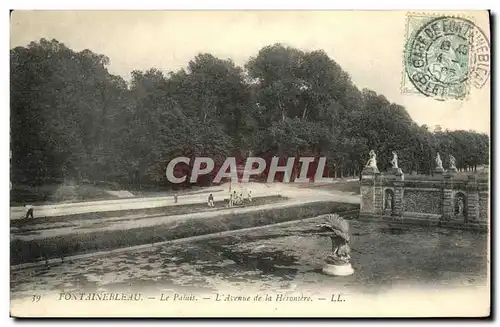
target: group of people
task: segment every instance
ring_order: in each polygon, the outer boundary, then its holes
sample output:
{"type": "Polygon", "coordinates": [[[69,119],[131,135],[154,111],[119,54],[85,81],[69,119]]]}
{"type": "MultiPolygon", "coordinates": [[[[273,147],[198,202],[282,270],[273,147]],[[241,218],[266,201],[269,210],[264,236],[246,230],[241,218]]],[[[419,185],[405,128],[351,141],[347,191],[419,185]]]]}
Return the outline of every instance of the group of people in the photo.
{"type": "MultiPolygon", "coordinates": [[[[235,189],[232,193],[230,191],[229,197],[227,201],[227,207],[233,207],[234,205],[238,205],[242,204],[244,200],[243,197],[243,192],[241,192],[237,193],[235,189]]],[[[27,210],[26,214],[24,218],[27,219],[31,217],[33,220],[34,216],[33,213],[34,209],[32,205],[25,205],[26,210],[27,210]]],[[[207,202],[209,207],[215,207],[213,194],[211,192],[208,197],[208,201],[207,202]]],[[[251,191],[250,189],[247,193],[247,198],[248,202],[252,202],[252,196],[251,191]]],[[[174,194],[174,203],[178,203],[178,194],[174,194]]]]}
{"type": "MultiPolygon", "coordinates": [[[[228,196],[226,207],[232,208],[235,205],[240,205],[244,202],[243,192],[240,191],[239,194],[235,189],[234,191],[229,193],[229,198],[228,196]]],[[[214,207],[214,199],[213,194],[210,194],[208,198],[208,202],[207,202],[209,207],[214,207]]],[[[251,191],[247,191],[247,198],[248,202],[252,202],[252,196],[251,191]]]]}
{"type": "Polygon", "coordinates": [[[243,194],[241,191],[238,193],[237,194],[236,190],[229,194],[228,208],[229,207],[231,207],[235,205],[239,205],[243,203],[243,194]]]}
{"type": "MultiPolygon", "coordinates": [[[[236,205],[240,205],[244,202],[243,195],[243,191],[237,192],[234,190],[233,192],[229,191],[229,196],[226,200],[226,207],[231,208],[236,205]]],[[[247,198],[248,202],[252,202],[252,191],[249,190],[247,193],[247,198]]],[[[209,204],[209,206],[213,207],[213,197],[211,193],[208,200],[209,204]]]]}

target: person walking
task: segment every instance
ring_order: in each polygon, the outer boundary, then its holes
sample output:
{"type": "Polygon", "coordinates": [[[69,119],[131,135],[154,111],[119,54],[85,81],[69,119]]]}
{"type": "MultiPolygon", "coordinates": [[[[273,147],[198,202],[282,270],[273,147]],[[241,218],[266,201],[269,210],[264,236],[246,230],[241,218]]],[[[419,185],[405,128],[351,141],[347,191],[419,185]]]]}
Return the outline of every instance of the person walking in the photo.
{"type": "Polygon", "coordinates": [[[214,200],[213,195],[211,192],[208,198],[208,206],[210,207],[214,207],[214,200]]]}
{"type": "Polygon", "coordinates": [[[27,204],[26,206],[25,204],[25,207],[27,210],[26,214],[25,219],[28,219],[28,217],[32,217],[30,218],[34,219],[34,207],[31,205],[27,204]]]}

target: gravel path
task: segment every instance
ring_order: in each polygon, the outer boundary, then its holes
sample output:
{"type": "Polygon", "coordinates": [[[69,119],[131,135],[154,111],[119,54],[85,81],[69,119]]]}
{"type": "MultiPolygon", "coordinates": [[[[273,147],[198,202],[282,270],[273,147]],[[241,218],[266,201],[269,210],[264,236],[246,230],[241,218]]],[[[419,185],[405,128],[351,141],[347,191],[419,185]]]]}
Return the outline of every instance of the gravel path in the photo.
{"type": "MultiPolygon", "coordinates": [[[[178,199],[178,203],[174,203],[174,198],[170,196],[119,199],[113,200],[95,201],[50,205],[36,206],[34,212],[36,217],[60,216],[83,213],[134,209],[151,208],[174,205],[181,205],[199,203],[203,203],[207,201],[208,193],[212,189],[216,201],[228,196],[229,190],[229,184],[204,189],[204,193],[197,193],[186,195],[179,195],[178,199]]],[[[245,197],[247,190],[252,190],[252,197],[260,196],[281,195],[295,199],[302,199],[306,200],[315,197],[328,198],[334,193],[341,202],[359,203],[359,197],[340,192],[309,189],[301,187],[297,187],[292,184],[275,183],[271,184],[257,183],[247,183],[245,184],[233,186],[233,190],[241,190],[245,197]]],[[[26,211],[25,207],[10,207],[10,219],[13,220],[24,218],[26,211]]]]}

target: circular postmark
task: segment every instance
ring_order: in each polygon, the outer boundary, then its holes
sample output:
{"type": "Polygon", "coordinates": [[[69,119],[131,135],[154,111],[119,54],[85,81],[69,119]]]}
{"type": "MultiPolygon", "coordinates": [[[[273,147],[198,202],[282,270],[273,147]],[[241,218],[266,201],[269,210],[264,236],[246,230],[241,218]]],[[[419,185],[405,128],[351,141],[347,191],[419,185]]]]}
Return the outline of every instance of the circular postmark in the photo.
{"type": "Polygon", "coordinates": [[[467,95],[470,86],[478,88],[484,86],[490,75],[490,46],[489,41],[485,34],[470,20],[454,17],[439,17],[428,21],[415,31],[408,40],[405,51],[405,68],[408,78],[417,90],[424,95],[442,100],[451,98],[462,99],[467,95]]]}

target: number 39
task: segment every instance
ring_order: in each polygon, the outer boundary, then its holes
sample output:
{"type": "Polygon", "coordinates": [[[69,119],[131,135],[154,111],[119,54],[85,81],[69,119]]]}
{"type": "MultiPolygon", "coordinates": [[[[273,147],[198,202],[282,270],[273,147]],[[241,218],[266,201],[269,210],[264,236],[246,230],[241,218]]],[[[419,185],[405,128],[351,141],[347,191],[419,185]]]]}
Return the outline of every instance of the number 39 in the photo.
{"type": "Polygon", "coordinates": [[[32,300],[32,302],[39,302],[41,298],[41,296],[39,295],[33,295],[32,300]]]}

